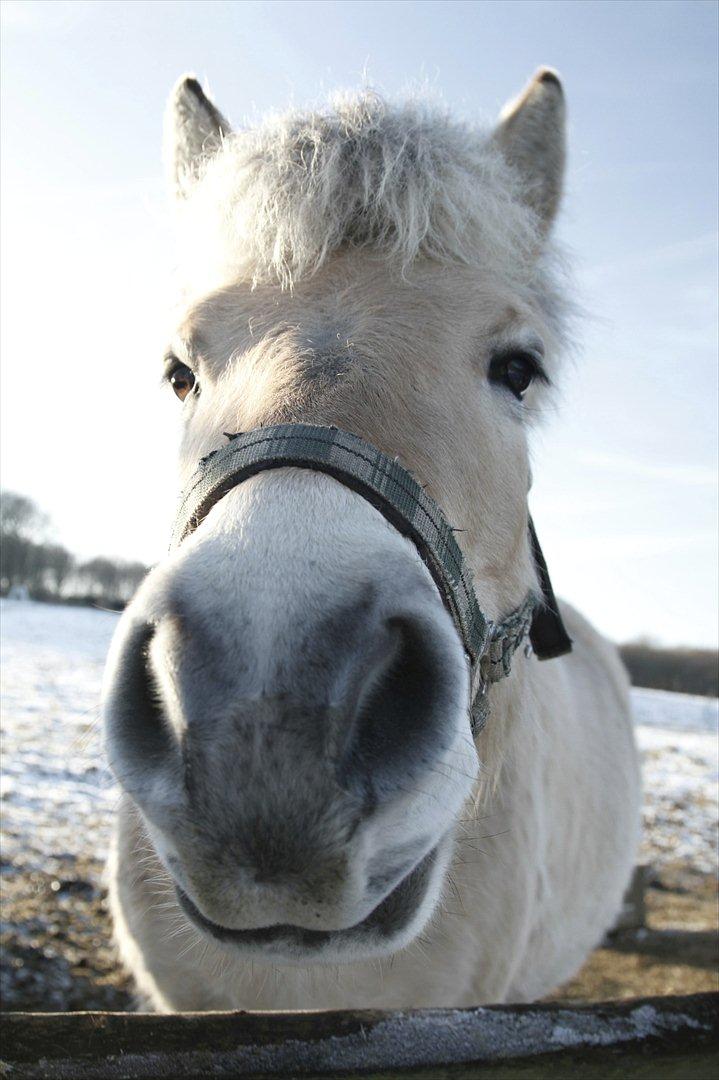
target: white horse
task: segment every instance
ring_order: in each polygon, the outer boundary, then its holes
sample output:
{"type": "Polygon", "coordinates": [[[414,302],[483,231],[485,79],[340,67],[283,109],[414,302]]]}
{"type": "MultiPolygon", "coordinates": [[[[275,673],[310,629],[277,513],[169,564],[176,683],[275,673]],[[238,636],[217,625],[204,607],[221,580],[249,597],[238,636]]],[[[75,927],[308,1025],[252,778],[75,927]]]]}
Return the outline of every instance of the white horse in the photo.
{"type": "MultiPolygon", "coordinates": [[[[328,474],[290,467],[257,474],[224,495],[193,534],[151,573],[122,618],[108,666],[104,709],[109,760],[124,790],[113,866],[112,903],[120,951],[146,1003],[159,1010],[441,1006],[537,999],[573,975],[614,920],[632,867],[638,836],[639,781],[625,675],[613,648],[570,608],[562,609],[574,646],[571,655],[544,663],[520,649],[509,677],[489,689],[490,721],[475,741],[470,732],[468,663],[460,636],[418,549],[360,494],[328,474]]],[[[420,106],[391,107],[369,92],[336,101],[328,111],[294,113],[235,134],[192,77],[177,83],[167,118],[167,157],[178,208],[182,311],[166,357],[166,377],[183,403],[182,479],[230,433],[281,423],[336,425],[397,458],[438,502],[457,533],[483,611],[498,622],[537,584],[527,533],[528,435],[557,383],[566,306],[554,278],[550,230],[560,197],[565,153],[563,90],[555,73],[543,68],[487,135],[420,106]]]]}

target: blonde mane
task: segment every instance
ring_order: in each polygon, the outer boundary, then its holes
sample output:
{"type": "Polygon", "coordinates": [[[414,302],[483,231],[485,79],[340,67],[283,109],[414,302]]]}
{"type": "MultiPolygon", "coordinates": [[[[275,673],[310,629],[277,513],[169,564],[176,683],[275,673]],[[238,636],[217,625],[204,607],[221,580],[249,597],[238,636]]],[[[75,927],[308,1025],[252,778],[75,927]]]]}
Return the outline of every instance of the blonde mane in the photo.
{"type": "Polygon", "coordinates": [[[491,270],[517,286],[537,282],[538,220],[523,200],[520,177],[506,162],[492,137],[423,103],[391,105],[375,93],[366,91],[334,99],[326,111],[292,112],[270,118],[257,128],[225,134],[218,152],[208,153],[180,182],[188,197],[181,202],[182,262],[211,268],[219,283],[230,277],[255,284],[278,283],[285,289],[316,272],[334,252],[347,247],[372,247],[406,274],[418,258],[491,270]]]}

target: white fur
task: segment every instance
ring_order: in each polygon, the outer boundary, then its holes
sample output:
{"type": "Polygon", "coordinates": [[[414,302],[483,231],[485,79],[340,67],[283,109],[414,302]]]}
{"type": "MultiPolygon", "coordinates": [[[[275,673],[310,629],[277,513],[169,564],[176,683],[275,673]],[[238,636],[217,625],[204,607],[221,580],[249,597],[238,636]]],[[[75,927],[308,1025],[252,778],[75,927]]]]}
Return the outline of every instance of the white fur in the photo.
{"type": "MultiPolygon", "coordinates": [[[[396,845],[440,842],[430,889],[390,955],[329,951],[324,964],[303,965],[301,957],[251,957],[194,929],[174,900],[173,875],[209,918],[231,928],[305,922],[297,894],[283,885],[259,890],[238,871],[231,884],[188,847],[176,825],[186,811],[181,785],[166,781],[151,814],[126,802],[121,812],[112,904],[121,951],[147,1000],[157,1009],[397,1007],[531,1000],[572,975],[612,922],[632,867],[638,834],[639,783],[625,676],[614,651],[571,609],[565,610],[575,652],[548,664],[517,654],[511,677],[491,690],[490,725],[470,748],[466,662],[438,594],[414,549],[357,495],[326,477],[286,470],[255,477],[223,499],[192,538],[154,572],[125,616],[108,677],[108,741],[115,769],[136,802],[153,804],[141,772],[112,731],[124,643],[143,619],[161,627],[150,649],[156,683],[179,739],[185,722],[178,686],[181,650],[171,619],[178,594],[186,609],[221,627],[227,680],[243,660],[242,700],[260,701],[305,629],[370,577],[387,612],[407,608],[432,631],[452,673],[447,751],[414,789],[363,823],[346,849],[350,866],[323,913],[327,929],[350,926],[366,912],[363,889],[370,860],[396,845]]],[[[257,131],[223,136],[221,149],[199,161],[176,161],[186,179],[181,206],[185,309],[173,349],[197,374],[202,393],[186,400],[181,472],[187,478],[198,457],[222,443],[222,433],[290,419],[339,425],[396,455],[426,485],[456,527],[484,609],[495,620],[516,606],[536,580],[527,541],[528,425],[547,392],[537,383],[521,404],[487,377],[496,350],[540,341],[550,376],[557,372],[564,306],[548,273],[546,239],[561,183],[563,115],[556,78],[540,75],[496,137],[485,137],[417,107],[392,109],[370,94],[342,101],[331,111],[277,119],[257,131]],[[521,173],[532,144],[546,147],[542,167],[521,173]]],[[[257,776],[288,816],[307,779],[279,778],[256,761],[257,776]]],[[[207,707],[219,734],[226,722],[225,701],[208,696],[207,707]]],[[[190,112],[181,83],[174,96],[184,126],[190,112]]],[[[180,144],[197,147],[183,126],[180,144]]],[[[204,148],[210,112],[202,111],[204,148]]],[[[228,812],[239,796],[227,788],[228,812]]]]}

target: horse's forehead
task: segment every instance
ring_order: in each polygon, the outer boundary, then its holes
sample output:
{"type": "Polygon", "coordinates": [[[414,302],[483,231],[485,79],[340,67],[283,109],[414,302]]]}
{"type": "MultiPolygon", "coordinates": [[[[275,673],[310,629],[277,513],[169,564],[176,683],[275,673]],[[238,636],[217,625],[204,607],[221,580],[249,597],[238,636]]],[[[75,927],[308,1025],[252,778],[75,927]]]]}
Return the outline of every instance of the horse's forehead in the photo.
{"type": "Polygon", "coordinates": [[[434,324],[446,330],[468,320],[489,331],[531,318],[532,313],[526,303],[490,273],[482,274],[457,268],[456,272],[425,266],[409,280],[388,273],[381,264],[350,257],[329,272],[325,271],[289,292],[277,287],[253,288],[245,282],[233,282],[195,300],[189,300],[181,318],[179,336],[199,352],[226,348],[229,339],[239,344],[245,337],[255,343],[281,335],[299,350],[331,354],[343,353],[357,335],[382,333],[426,336],[434,324]]]}

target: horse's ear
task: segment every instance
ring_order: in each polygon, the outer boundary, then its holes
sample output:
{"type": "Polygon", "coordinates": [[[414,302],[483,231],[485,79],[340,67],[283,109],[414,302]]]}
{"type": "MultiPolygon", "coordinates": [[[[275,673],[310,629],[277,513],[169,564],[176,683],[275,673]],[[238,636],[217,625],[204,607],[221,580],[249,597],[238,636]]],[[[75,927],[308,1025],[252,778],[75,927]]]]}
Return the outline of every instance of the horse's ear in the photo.
{"type": "Polygon", "coordinates": [[[520,96],[505,107],[493,136],[508,161],[518,172],[523,182],[525,200],[537,214],[544,232],[548,231],[556,213],[561,195],[566,155],[565,140],[565,103],[563,89],[556,72],[548,68],[540,68],[520,96]]]}
{"type": "Polygon", "coordinates": [[[170,96],[165,116],[164,131],[164,153],[166,168],[171,189],[178,197],[183,198],[187,195],[198,173],[200,165],[220,148],[223,138],[231,132],[230,126],[220,112],[204,93],[197,79],[192,76],[183,76],[176,84],[170,96]]]}

